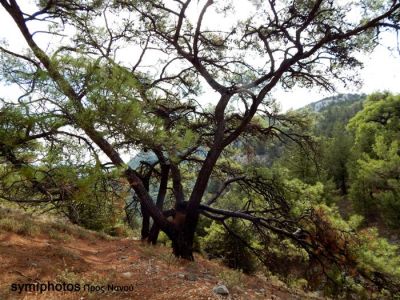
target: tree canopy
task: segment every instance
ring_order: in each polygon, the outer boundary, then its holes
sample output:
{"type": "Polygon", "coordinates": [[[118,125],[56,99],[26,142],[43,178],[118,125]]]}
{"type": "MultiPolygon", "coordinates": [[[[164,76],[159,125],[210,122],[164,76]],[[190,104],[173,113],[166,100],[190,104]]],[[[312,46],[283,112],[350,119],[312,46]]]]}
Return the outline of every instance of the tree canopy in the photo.
{"type": "MultiPolygon", "coordinates": [[[[241,219],[262,238],[270,232],[295,243],[312,256],[322,255],[327,259],[319,259],[320,263],[335,262],[340,269],[344,263],[356,264],[345,242],[331,246],[336,241],[346,241],[346,235],[338,232],[324,208],[294,207],[281,187],[279,176],[266,168],[238,164],[235,143],[252,145],[249,140],[296,142],[304,148],[313,146],[306,120],[297,114],[280,114],[271,92],[278,85],[290,90],[296,85],[332,90],[338,85],[357,82],[353,72],[362,65],[355,55],[361,51],[370,51],[378,44],[381,32],[398,29],[400,2],[395,0],[377,2],[365,1],[249,1],[248,6],[254,15],[229,19],[238,3],[234,1],[98,1],[36,1],[34,8],[15,0],[0,0],[2,7],[14,21],[27,45],[27,50],[9,49],[6,43],[1,44],[2,82],[20,86],[22,94],[1,99],[0,155],[7,161],[2,166],[3,173],[36,191],[28,197],[31,202],[63,202],[86,190],[89,195],[95,191],[107,198],[108,193],[120,193],[127,185],[133,190],[143,215],[142,238],[156,241],[159,229],[169,237],[176,256],[192,260],[194,236],[200,214],[224,225],[227,219],[241,219]],[[239,207],[221,208],[218,201],[230,192],[234,186],[247,195],[239,207]],[[158,159],[153,163],[144,162],[136,169],[128,167],[126,156],[132,157],[138,151],[152,151],[158,159]],[[88,174],[106,186],[100,190],[80,182],[88,174]],[[217,192],[206,193],[211,180],[219,183],[217,192]],[[213,98],[208,106],[201,103],[201,96],[211,94],[213,98]],[[57,179],[58,171],[71,175],[71,180],[57,179]],[[178,224],[167,217],[184,215],[178,224]],[[217,25],[212,18],[226,19],[226,24],[217,25]],[[157,186],[156,197],[149,192],[151,184],[157,186]],[[356,12],[359,17],[348,17],[356,12]]],[[[13,183],[1,188],[9,201],[21,199],[9,191],[16,187],[13,183]]],[[[382,285],[381,276],[367,274],[362,270],[357,273],[377,285],[382,285]]]]}

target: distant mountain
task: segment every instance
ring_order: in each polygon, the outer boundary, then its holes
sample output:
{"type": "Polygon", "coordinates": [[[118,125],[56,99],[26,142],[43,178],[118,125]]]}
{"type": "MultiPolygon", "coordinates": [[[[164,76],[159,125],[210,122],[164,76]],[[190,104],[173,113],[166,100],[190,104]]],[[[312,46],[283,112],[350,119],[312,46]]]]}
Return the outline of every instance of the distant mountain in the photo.
{"type": "Polygon", "coordinates": [[[338,95],[325,98],[307,105],[300,110],[310,110],[316,112],[320,112],[324,110],[330,106],[344,102],[349,105],[354,103],[357,102],[361,102],[366,98],[366,94],[354,94],[349,93],[345,94],[338,94],[338,95]]]}
{"type": "Polygon", "coordinates": [[[345,126],[354,115],[361,110],[363,106],[363,102],[366,98],[366,94],[339,94],[335,96],[328,97],[313,103],[309,104],[301,109],[301,111],[310,111],[315,113],[318,115],[314,130],[315,134],[319,136],[331,137],[335,128],[340,128],[341,130],[345,130],[345,126]]]}

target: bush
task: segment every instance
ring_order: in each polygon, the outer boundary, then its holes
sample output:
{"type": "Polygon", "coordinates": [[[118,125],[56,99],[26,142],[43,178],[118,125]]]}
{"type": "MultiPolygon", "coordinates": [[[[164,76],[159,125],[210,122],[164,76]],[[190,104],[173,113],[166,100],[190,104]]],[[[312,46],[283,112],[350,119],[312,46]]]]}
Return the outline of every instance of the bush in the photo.
{"type": "Polygon", "coordinates": [[[122,226],[118,223],[123,217],[124,197],[127,195],[122,186],[121,186],[113,180],[112,174],[105,174],[100,170],[89,168],[81,178],[77,178],[76,189],[69,198],[60,208],[72,223],[79,225],[85,228],[97,231],[102,231],[112,235],[125,235],[117,228],[122,226]]]}
{"type": "MultiPolygon", "coordinates": [[[[231,234],[221,225],[215,222],[213,222],[210,227],[206,228],[208,234],[204,237],[200,238],[200,243],[202,250],[206,253],[209,258],[218,258],[222,260],[225,265],[232,268],[241,270],[246,273],[254,272],[256,268],[256,260],[254,256],[246,246],[236,237],[231,234]]],[[[240,239],[250,244],[252,243],[251,235],[249,230],[246,230],[246,225],[235,219],[227,222],[227,224],[231,231],[238,235],[240,239]]]]}
{"type": "Polygon", "coordinates": [[[329,278],[325,283],[325,292],[338,296],[349,297],[353,295],[370,299],[392,299],[400,296],[400,258],[398,255],[398,247],[379,237],[378,232],[374,227],[356,231],[363,218],[358,217],[353,217],[347,222],[341,218],[337,210],[321,205],[314,208],[313,216],[313,225],[308,228],[316,238],[318,246],[315,252],[318,256],[319,260],[325,263],[324,271],[329,278]],[[330,256],[335,262],[324,261],[324,257],[328,258],[330,256]]]}

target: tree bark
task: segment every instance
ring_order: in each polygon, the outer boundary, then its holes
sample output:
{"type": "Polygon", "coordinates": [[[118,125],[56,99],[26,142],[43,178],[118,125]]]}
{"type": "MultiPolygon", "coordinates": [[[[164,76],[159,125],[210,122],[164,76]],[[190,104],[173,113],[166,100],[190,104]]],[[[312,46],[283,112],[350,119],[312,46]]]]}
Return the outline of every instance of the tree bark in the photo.
{"type": "Polygon", "coordinates": [[[171,239],[172,243],[173,253],[176,257],[189,260],[194,262],[193,249],[193,244],[195,228],[187,228],[187,227],[183,229],[185,230],[177,231],[175,233],[171,239]]]}
{"type": "MultiPolygon", "coordinates": [[[[148,242],[154,245],[157,243],[158,236],[160,232],[160,226],[155,222],[154,222],[150,230],[150,232],[148,238],[148,242]]],[[[172,216],[175,214],[175,210],[174,209],[170,209],[170,210],[163,211],[163,214],[165,218],[167,218],[172,216]]],[[[172,228],[172,224],[171,222],[171,226],[172,228]]]]}
{"type": "Polygon", "coordinates": [[[158,238],[160,231],[160,229],[158,225],[154,222],[150,230],[148,237],[148,242],[154,245],[158,244],[157,243],[158,238]]]}
{"type": "Polygon", "coordinates": [[[147,211],[144,207],[145,206],[141,205],[142,221],[141,236],[141,240],[145,240],[149,237],[150,231],[150,216],[147,211]]]}
{"type": "MultiPolygon", "coordinates": [[[[168,182],[168,178],[170,171],[170,166],[166,164],[165,165],[165,160],[163,161],[162,162],[160,158],[161,164],[161,177],[158,195],[157,198],[156,205],[161,211],[163,208],[164,202],[167,190],[168,182]]],[[[148,242],[154,245],[157,243],[158,236],[160,231],[160,228],[156,222],[153,222],[153,224],[150,230],[148,237],[148,242]]],[[[161,152],[158,156],[158,157],[163,159],[162,153],[161,152]]],[[[166,216],[165,212],[163,216],[166,216]]]]}

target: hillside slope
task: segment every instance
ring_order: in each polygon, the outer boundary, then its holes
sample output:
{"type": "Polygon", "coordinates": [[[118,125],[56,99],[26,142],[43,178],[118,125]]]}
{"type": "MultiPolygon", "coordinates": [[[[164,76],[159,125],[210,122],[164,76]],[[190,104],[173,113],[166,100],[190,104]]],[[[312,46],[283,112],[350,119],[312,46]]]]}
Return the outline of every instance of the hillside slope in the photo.
{"type": "Polygon", "coordinates": [[[365,94],[352,94],[348,93],[346,94],[338,94],[334,96],[324,98],[315,102],[313,102],[300,109],[301,110],[310,110],[314,112],[319,112],[324,110],[328,107],[336,104],[340,104],[344,102],[349,103],[353,103],[364,100],[366,96],[365,94]]]}
{"type": "Polygon", "coordinates": [[[197,256],[195,263],[175,259],[170,253],[170,249],[162,246],[150,246],[139,241],[125,238],[114,238],[77,227],[53,221],[33,219],[27,215],[15,210],[0,208],[0,299],[205,299],[317,299],[317,297],[295,290],[286,288],[276,280],[272,281],[258,276],[247,276],[197,256]],[[229,296],[220,296],[213,293],[213,288],[220,283],[226,284],[231,292],[229,296]],[[67,291],[33,291],[42,285],[42,289],[54,289],[61,288],[67,291]]]}

